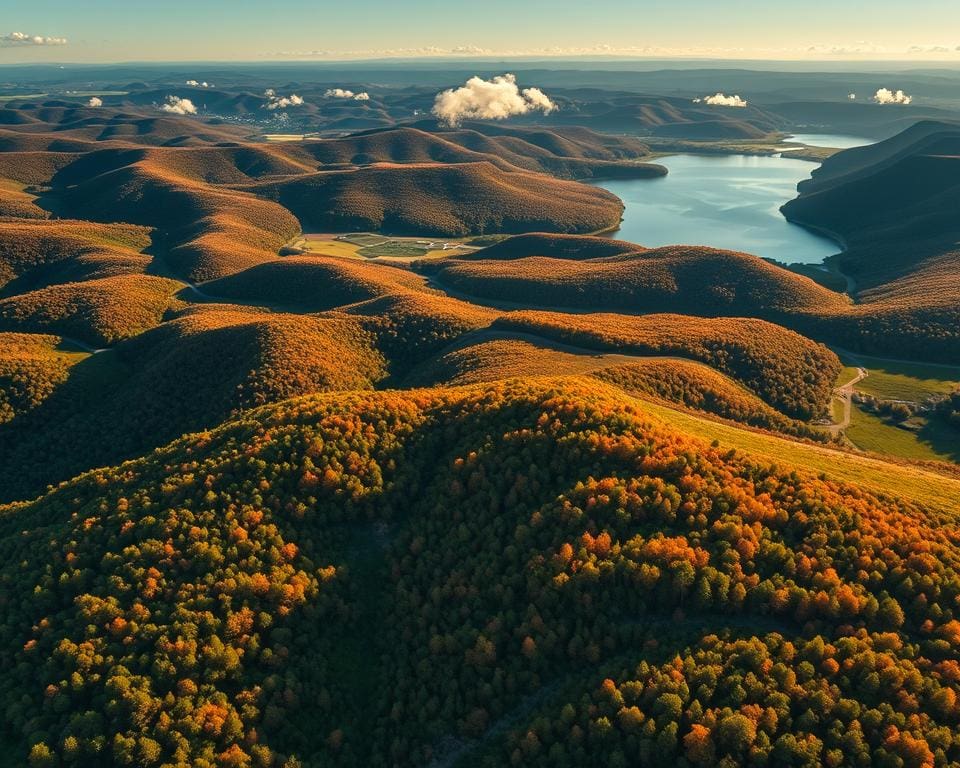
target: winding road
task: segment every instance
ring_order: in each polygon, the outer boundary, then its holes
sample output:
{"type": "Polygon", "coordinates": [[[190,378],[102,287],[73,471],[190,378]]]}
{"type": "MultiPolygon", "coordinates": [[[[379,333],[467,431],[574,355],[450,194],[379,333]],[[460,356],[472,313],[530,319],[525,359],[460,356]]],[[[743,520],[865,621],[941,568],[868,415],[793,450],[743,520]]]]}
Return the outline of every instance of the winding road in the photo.
{"type": "Polygon", "coordinates": [[[853,379],[834,390],[834,397],[840,399],[843,405],[843,415],[840,422],[829,425],[828,430],[835,436],[841,433],[848,428],[851,422],[852,402],[852,398],[856,384],[866,378],[869,374],[866,368],[858,367],[857,369],[858,373],[853,379]]]}

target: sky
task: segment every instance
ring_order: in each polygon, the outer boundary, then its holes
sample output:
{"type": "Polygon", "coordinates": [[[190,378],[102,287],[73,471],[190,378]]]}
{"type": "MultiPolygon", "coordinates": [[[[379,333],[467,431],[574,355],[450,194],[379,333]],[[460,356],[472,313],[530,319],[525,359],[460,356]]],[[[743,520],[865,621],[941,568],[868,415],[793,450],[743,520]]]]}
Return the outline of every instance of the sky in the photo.
{"type": "Polygon", "coordinates": [[[853,60],[960,61],[960,0],[796,0],[782,5],[763,0],[470,0],[173,0],[0,0],[0,64],[35,62],[222,61],[311,60],[325,61],[386,58],[525,56],[546,57],[602,56],[806,60],[853,60]]]}

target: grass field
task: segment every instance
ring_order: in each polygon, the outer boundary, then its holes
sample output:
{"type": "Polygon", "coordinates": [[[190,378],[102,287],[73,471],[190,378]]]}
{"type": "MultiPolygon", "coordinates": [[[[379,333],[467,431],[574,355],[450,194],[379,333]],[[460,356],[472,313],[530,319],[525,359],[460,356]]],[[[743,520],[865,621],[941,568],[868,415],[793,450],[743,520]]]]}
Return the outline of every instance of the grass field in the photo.
{"type": "Polygon", "coordinates": [[[842,361],[847,365],[858,362],[869,371],[869,376],[857,385],[857,390],[882,399],[920,402],[931,396],[951,392],[960,382],[960,367],[951,367],[908,362],[898,362],[858,355],[854,358],[840,355],[842,361]]]}
{"type": "Polygon", "coordinates": [[[846,431],[846,437],[858,448],[870,452],[887,454],[907,459],[927,461],[957,461],[960,457],[960,435],[946,426],[932,420],[920,419],[915,422],[918,427],[917,431],[898,427],[879,417],[854,406],[851,412],[851,425],[846,431]],[[951,441],[954,447],[950,451],[951,441]]]}
{"type": "Polygon", "coordinates": [[[262,138],[268,142],[296,142],[301,141],[305,138],[305,134],[264,134],[262,138]]]}
{"type": "Polygon", "coordinates": [[[831,399],[831,412],[834,423],[838,424],[842,422],[844,415],[844,411],[843,402],[838,398],[835,397],[831,399]]]}
{"type": "MultiPolygon", "coordinates": [[[[851,424],[845,432],[848,441],[862,450],[913,460],[960,461],[960,434],[935,418],[926,418],[921,415],[912,420],[915,429],[903,429],[880,417],[854,405],[851,412],[851,424]]],[[[837,379],[837,386],[841,386],[857,376],[857,364],[866,367],[869,376],[856,384],[856,391],[884,400],[898,400],[921,403],[933,396],[948,393],[960,383],[960,368],[919,363],[894,361],[859,355],[855,356],[840,354],[841,359],[845,364],[837,379]]],[[[839,421],[843,416],[836,399],[833,405],[834,420],[839,421]]]]}
{"type": "Polygon", "coordinates": [[[928,504],[955,513],[957,500],[960,496],[960,481],[922,468],[899,464],[893,465],[879,458],[858,455],[835,449],[797,442],[728,425],[644,401],[643,408],[692,435],[711,441],[716,440],[722,447],[738,449],[775,463],[785,462],[833,479],[861,484],[876,491],[928,504]]]}

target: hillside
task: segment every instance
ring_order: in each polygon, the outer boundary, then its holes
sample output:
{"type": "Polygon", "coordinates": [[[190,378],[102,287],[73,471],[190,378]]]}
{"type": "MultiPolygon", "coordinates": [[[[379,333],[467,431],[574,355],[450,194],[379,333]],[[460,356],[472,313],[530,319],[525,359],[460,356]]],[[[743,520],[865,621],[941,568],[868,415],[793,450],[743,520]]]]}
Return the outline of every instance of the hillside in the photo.
{"type": "MultiPolygon", "coordinates": [[[[385,378],[384,358],[374,349],[372,336],[355,319],[322,318],[214,306],[188,310],[177,317],[114,347],[95,355],[72,368],[68,379],[61,365],[36,386],[18,386],[28,392],[9,398],[13,401],[32,400],[30,412],[0,427],[0,500],[32,497],[51,482],[58,482],[96,466],[101,466],[142,454],[184,433],[215,426],[232,414],[269,402],[316,391],[370,389],[374,382],[385,378]]],[[[8,353],[16,363],[14,384],[23,379],[22,356],[8,353]]],[[[10,366],[7,356],[0,357],[0,366],[10,366]]],[[[34,348],[48,336],[33,342],[34,348]]]]}
{"type": "Polygon", "coordinates": [[[151,258],[142,252],[151,244],[149,229],[127,225],[102,225],[89,222],[61,220],[31,220],[6,220],[0,228],[0,296],[21,293],[32,289],[59,283],[73,282],[145,272],[151,258]]]}
{"type": "Polygon", "coordinates": [[[260,196],[276,201],[294,213],[305,227],[320,231],[381,230],[396,234],[423,234],[451,236],[497,232],[509,233],[533,230],[586,233],[613,227],[619,222],[623,204],[613,195],[601,189],[534,173],[502,171],[488,161],[450,164],[386,164],[361,167],[355,170],[322,172],[282,182],[265,183],[249,188],[260,196]]]}
{"type": "Polygon", "coordinates": [[[180,282],[164,278],[136,274],[122,275],[49,286],[22,294],[0,299],[0,328],[27,332],[52,333],[73,337],[88,345],[99,347],[139,334],[159,324],[171,303],[173,294],[183,286],[180,282]]]}
{"type": "Polygon", "coordinates": [[[818,415],[829,395],[840,368],[839,360],[829,349],[791,331],[762,321],[739,318],[705,318],[654,314],[631,316],[602,313],[569,315],[553,312],[520,311],[501,316],[492,324],[494,329],[522,332],[576,347],[602,351],[618,351],[632,354],[686,357],[710,365],[745,385],[769,404],[792,416],[808,419],[818,415]]]}
{"type": "Polygon", "coordinates": [[[465,334],[455,348],[415,369],[403,380],[406,386],[456,386],[514,378],[586,374],[621,388],[629,394],[656,399],[733,420],[738,423],[824,441],[829,434],[787,417],[764,402],[747,388],[709,366],[686,359],[673,357],[574,352],[562,345],[553,344],[535,336],[525,337],[521,334],[487,332],[480,334],[465,334]]]}
{"type": "MultiPolygon", "coordinates": [[[[960,361],[960,297],[955,278],[958,263],[956,248],[934,249],[923,259],[923,240],[895,238],[887,242],[859,241],[839,256],[830,258],[846,274],[848,261],[859,257],[864,265],[873,265],[887,253],[905,262],[909,253],[914,258],[909,273],[890,282],[854,290],[853,300],[792,271],[751,255],[698,246],[669,246],[651,249],[605,238],[527,234],[466,254],[418,262],[414,267],[430,278],[430,285],[461,298],[505,309],[529,307],[578,311],[602,308],[626,313],[669,312],[703,316],[749,316],[780,324],[823,342],[870,354],[923,360],[960,361]]],[[[936,235],[941,247],[949,236],[936,235]]]]}
{"type": "Polygon", "coordinates": [[[568,129],[561,132],[542,129],[493,127],[480,123],[468,123],[459,129],[438,129],[434,122],[427,121],[408,126],[359,132],[345,137],[306,142],[299,148],[325,165],[368,165],[378,163],[400,164],[490,162],[505,171],[523,170],[549,174],[560,178],[581,179],[595,177],[644,178],[665,174],[661,166],[643,162],[650,154],[649,147],[636,139],[606,136],[587,129],[568,129]]]}
{"type": "Polygon", "coordinates": [[[230,276],[207,282],[202,287],[203,294],[220,300],[249,302],[296,307],[310,311],[322,311],[408,290],[426,290],[426,281],[406,270],[385,266],[364,264],[358,260],[332,257],[292,256],[256,266],[230,276]]]}
{"type": "Polygon", "coordinates": [[[798,223],[836,233],[846,242],[846,250],[830,261],[853,281],[857,303],[852,325],[826,320],[818,325],[844,344],[853,344],[860,351],[947,362],[960,360],[960,342],[956,333],[960,316],[960,257],[957,246],[960,235],[955,214],[960,201],[960,159],[960,128],[956,123],[922,122],[876,145],[844,151],[830,157],[799,190],[801,195],[783,206],[784,215],[798,223]]]}
{"type": "Polygon", "coordinates": [[[424,262],[421,268],[433,276],[437,283],[454,291],[481,298],[543,306],[582,309],[597,307],[634,312],[687,312],[705,315],[740,315],[773,317],[801,312],[841,310],[849,304],[843,297],[805,278],[750,255],[697,246],[669,246],[650,250],[634,246],[627,252],[618,252],[623,244],[571,239],[560,243],[569,245],[569,252],[554,257],[555,245],[530,238],[523,242],[499,245],[462,257],[451,257],[438,262],[424,262]]]}
{"type": "Polygon", "coordinates": [[[292,756],[307,763],[427,765],[450,750],[488,750],[500,764],[517,749],[535,762],[588,764],[583,739],[604,737],[590,753],[616,755],[632,748],[674,762],[699,754],[780,764],[827,752],[839,764],[903,756],[919,764],[960,760],[955,738],[957,626],[951,610],[960,590],[960,557],[947,516],[929,508],[793,469],[692,439],[607,385],[558,379],[436,391],[313,396],[262,409],[213,431],[188,437],[123,468],[99,470],[0,516],[0,574],[8,607],[2,627],[4,734],[13,751],[37,761],[92,756],[107,739],[117,763],[143,754],[157,760],[281,763],[292,756]],[[100,701],[96,716],[70,717],[100,701]]]}
{"type": "Polygon", "coordinates": [[[960,184],[957,174],[960,151],[960,123],[920,122],[900,134],[877,144],[845,151],[830,158],[799,188],[800,196],[784,206],[783,211],[790,219],[840,234],[848,244],[848,252],[837,258],[838,265],[871,287],[924,267],[923,261],[954,247],[960,234],[953,214],[960,199],[960,184]],[[911,242],[913,252],[905,255],[899,246],[911,242]]]}
{"type": "Polygon", "coordinates": [[[85,357],[85,353],[67,351],[60,337],[50,335],[30,334],[0,333],[0,424],[10,421],[39,406],[60,385],[68,378],[71,366],[85,357]]]}

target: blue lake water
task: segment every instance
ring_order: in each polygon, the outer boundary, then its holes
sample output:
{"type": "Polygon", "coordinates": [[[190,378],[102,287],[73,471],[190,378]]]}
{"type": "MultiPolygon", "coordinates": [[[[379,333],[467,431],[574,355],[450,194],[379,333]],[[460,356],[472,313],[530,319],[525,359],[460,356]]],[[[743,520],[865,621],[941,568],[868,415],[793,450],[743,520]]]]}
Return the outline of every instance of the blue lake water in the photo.
{"type": "MultiPolygon", "coordinates": [[[[809,177],[816,164],[783,156],[697,155],[682,154],[665,157],[656,161],[668,168],[668,175],[657,179],[610,180],[598,184],[624,200],[625,209],[619,230],[609,236],[652,247],[674,244],[695,244],[745,252],[787,263],[819,264],[827,257],[841,251],[834,241],[786,221],[778,208],[795,196],[797,183],[809,177]]],[[[851,146],[870,142],[856,137],[802,135],[813,146],[837,146],[838,139],[851,146]]]]}

